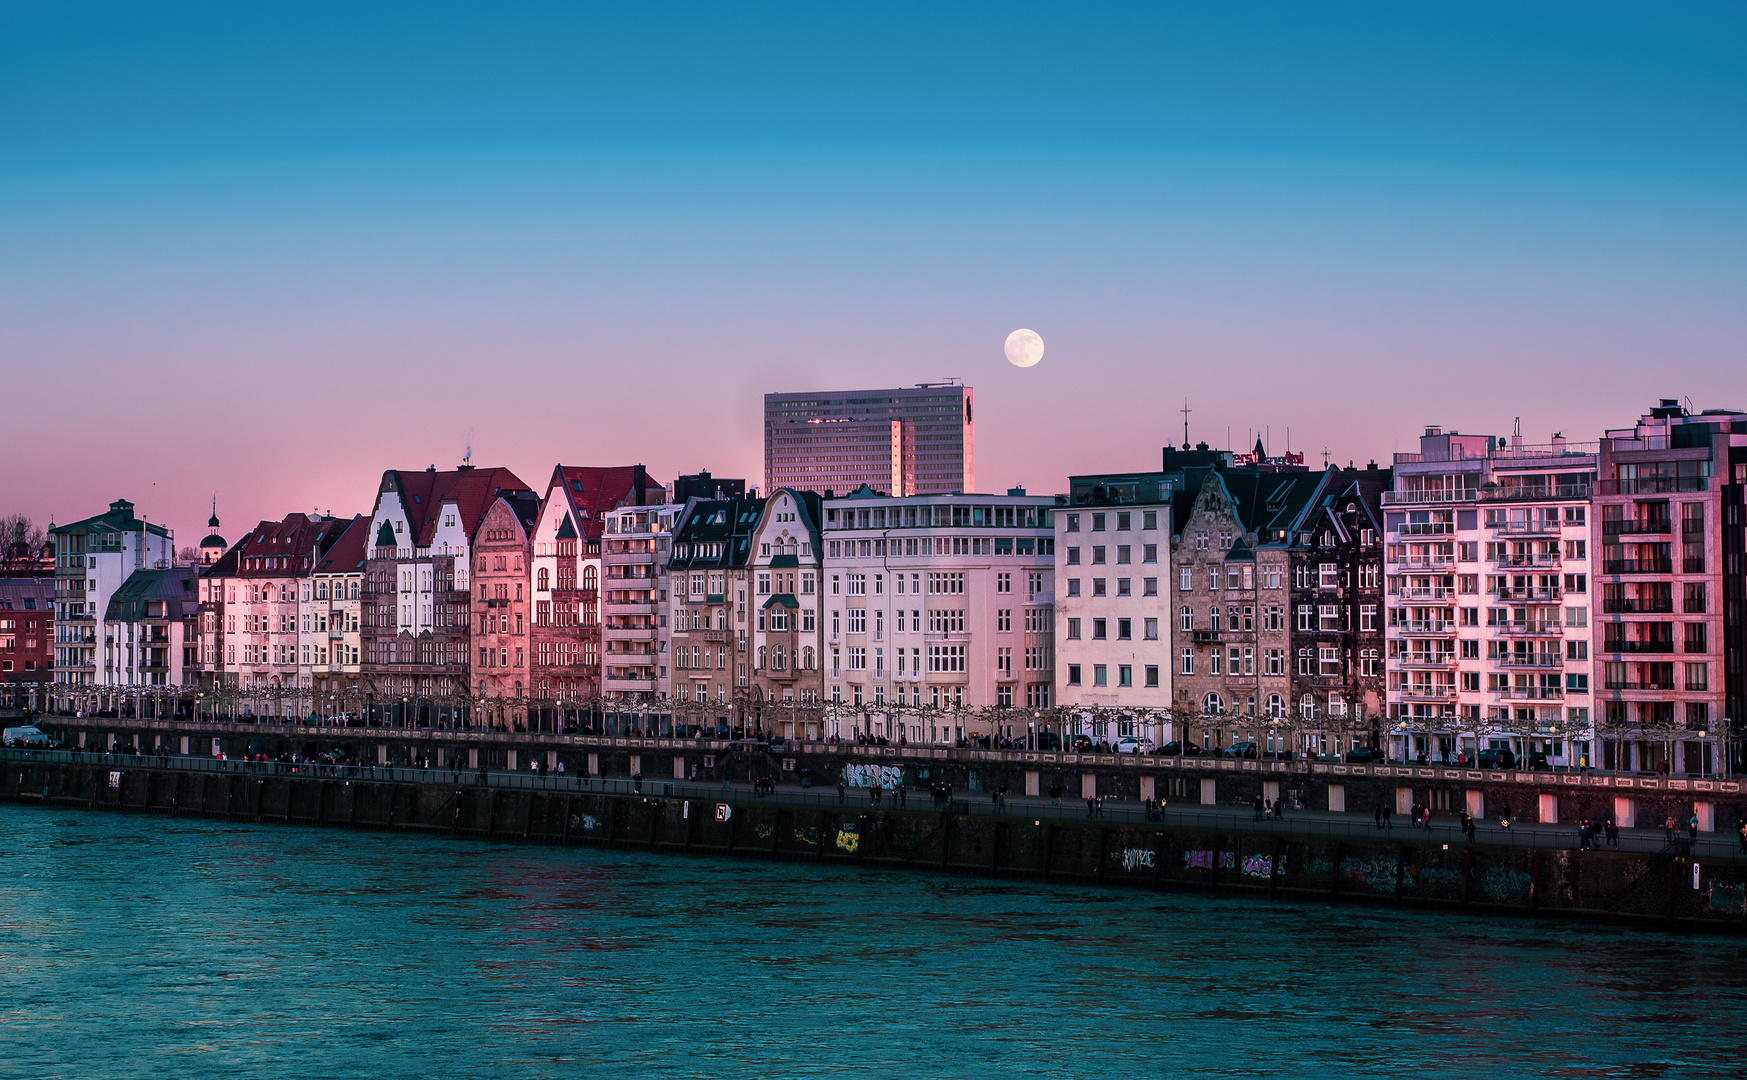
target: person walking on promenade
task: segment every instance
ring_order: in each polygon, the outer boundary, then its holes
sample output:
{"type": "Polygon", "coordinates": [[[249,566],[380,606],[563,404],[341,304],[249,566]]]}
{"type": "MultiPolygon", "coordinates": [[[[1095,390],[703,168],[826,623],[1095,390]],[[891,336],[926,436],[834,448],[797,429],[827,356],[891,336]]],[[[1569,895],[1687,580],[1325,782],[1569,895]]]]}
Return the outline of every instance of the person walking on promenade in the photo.
{"type": "Polygon", "coordinates": [[[1463,834],[1470,843],[1474,842],[1475,838],[1475,827],[1473,819],[1470,813],[1465,808],[1461,815],[1460,823],[1463,834]]]}
{"type": "Polygon", "coordinates": [[[1384,827],[1383,820],[1384,809],[1382,804],[1376,804],[1374,811],[1375,828],[1381,829],[1384,827]]]}
{"type": "Polygon", "coordinates": [[[1386,804],[1382,808],[1382,815],[1384,827],[1392,831],[1393,827],[1392,816],[1392,811],[1386,804]]]}
{"type": "Polygon", "coordinates": [[[1052,806],[1059,806],[1059,801],[1064,789],[1059,782],[1051,785],[1049,792],[1052,806]]]}
{"type": "Polygon", "coordinates": [[[1253,808],[1253,820],[1260,821],[1263,819],[1265,811],[1265,801],[1262,795],[1257,795],[1254,799],[1252,804],[1253,808]]]}
{"type": "Polygon", "coordinates": [[[1583,819],[1578,826],[1579,850],[1587,850],[1590,846],[1590,824],[1588,819],[1583,819]]]}
{"type": "Polygon", "coordinates": [[[1738,819],[1738,826],[1737,830],[1738,840],[1738,849],[1740,853],[1747,853],[1747,819],[1738,819]]]}
{"type": "Polygon", "coordinates": [[[1689,817],[1688,826],[1689,840],[1694,842],[1698,839],[1699,825],[1699,820],[1695,812],[1689,817]]]}
{"type": "Polygon", "coordinates": [[[907,807],[907,789],[905,784],[901,782],[897,786],[896,793],[898,802],[901,807],[907,807]]]}
{"type": "Polygon", "coordinates": [[[1102,818],[1103,816],[1103,796],[1100,794],[1094,796],[1095,807],[1096,811],[1096,816],[1102,818]]]}
{"type": "Polygon", "coordinates": [[[846,798],[846,785],[840,778],[836,786],[840,804],[844,803],[846,798]]]}
{"type": "Polygon", "coordinates": [[[1087,808],[1087,815],[1089,819],[1094,816],[1094,799],[1088,796],[1085,800],[1087,808]]]}
{"type": "Polygon", "coordinates": [[[1675,840],[1676,829],[1675,820],[1671,814],[1666,817],[1664,825],[1665,839],[1666,843],[1671,843],[1675,840]]]}
{"type": "Polygon", "coordinates": [[[1618,826],[1613,817],[1611,815],[1605,819],[1603,826],[1603,830],[1609,846],[1616,848],[1618,847],[1618,835],[1619,831],[1618,826]]]}
{"type": "Polygon", "coordinates": [[[1273,803],[1273,815],[1276,820],[1283,820],[1283,799],[1276,798],[1273,803]]]}

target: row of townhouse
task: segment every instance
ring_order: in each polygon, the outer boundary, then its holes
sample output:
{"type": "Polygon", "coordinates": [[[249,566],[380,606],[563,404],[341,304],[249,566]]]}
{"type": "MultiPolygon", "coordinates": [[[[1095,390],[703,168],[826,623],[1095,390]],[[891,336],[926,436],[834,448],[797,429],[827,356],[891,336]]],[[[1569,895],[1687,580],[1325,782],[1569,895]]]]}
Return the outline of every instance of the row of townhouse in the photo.
{"type": "Polygon", "coordinates": [[[1747,480],[1747,414],[1664,405],[1592,445],[1427,431],[1417,452],[1397,455],[1389,467],[1307,469],[1300,458],[1167,446],[1158,470],[1073,476],[1064,495],[775,490],[763,494],[701,474],[661,485],[641,468],[555,467],[542,493],[504,469],[386,471],[369,514],[337,518],[296,514],[261,524],[235,546],[208,536],[196,580],[170,562],[170,537],[119,500],[107,514],[54,530],[56,688],[198,684],[212,707],[287,715],[360,711],[395,722],[622,730],[731,729],[798,738],[865,737],[924,742],[1071,734],[1325,755],[1376,747],[1396,758],[1460,756],[1503,747],[1566,764],[1708,772],[1744,711],[1741,493],[1747,480]]]}

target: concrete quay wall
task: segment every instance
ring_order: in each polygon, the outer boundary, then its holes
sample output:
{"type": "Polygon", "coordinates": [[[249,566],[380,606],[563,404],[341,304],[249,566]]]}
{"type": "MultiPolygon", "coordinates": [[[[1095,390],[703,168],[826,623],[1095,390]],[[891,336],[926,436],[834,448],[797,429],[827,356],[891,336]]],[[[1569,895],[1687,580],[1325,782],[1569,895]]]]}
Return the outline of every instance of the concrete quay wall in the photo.
{"type": "Polygon", "coordinates": [[[1069,800],[1095,795],[1132,802],[1152,798],[1175,804],[1247,806],[1257,797],[1283,798],[1293,810],[1336,811],[1369,818],[1380,805],[1400,814],[1416,803],[1447,819],[1467,809],[1477,817],[1496,819],[1507,809],[1514,821],[1568,825],[1611,818],[1624,827],[1657,827],[1671,816],[1682,829],[1696,814],[1701,832],[1732,834],[1747,815],[1747,793],[1735,778],[1493,770],[1400,764],[1368,765],[1163,756],[993,751],[935,747],[879,747],[824,743],[790,743],[784,748],[713,740],[612,738],[534,733],[55,718],[41,721],[68,745],[166,747],[171,753],[210,756],[216,746],[234,760],[256,748],[272,756],[295,753],[308,757],[339,749],[352,758],[386,763],[424,760],[436,766],[526,772],[535,761],[552,770],[562,761],[566,775],[747,782],[766,777],[789,784],[808,774],[816,787],[831,787],[847,773],[853,785],[900,778],[914,791],[934,782],[951,783],[957,796],[983,800],[999,788],[1012,795],[1045,794],[1058,785],[1069,800]]]}
{"type": "Polygon", "coordinates": [[[409,831],[508,842],[597,845],[667,852],[809,861],[1161,890],[1196,890],[1323,903],[1383,903],[1518,916],[1613,920],[1671,929],[1732,933],[1747,931],[1747,860],[1710,855],[1697,861],[1678,852],[1539,849],[1442,842],[1410,830],[1344,838],[1293,834],[1294,823],[1251,825],[1235,813],[1220,827],[1184,821],[1115,822],[1019,807],[1011,815],[929,809],[927,798],[913,797],[908,808],[837,802],[835,793],[755,795],[739,790],[708,796],[702,789],[644,781],[639,792],[591,790],[630,784],[590,782],[591,791],[509,786],[467,775],[414,782],[305,772],[176,767],[145,763],[38,761],[10,752],[0,762],[0,798],[26,804],[214,817],[331,828],[409,831]]]}

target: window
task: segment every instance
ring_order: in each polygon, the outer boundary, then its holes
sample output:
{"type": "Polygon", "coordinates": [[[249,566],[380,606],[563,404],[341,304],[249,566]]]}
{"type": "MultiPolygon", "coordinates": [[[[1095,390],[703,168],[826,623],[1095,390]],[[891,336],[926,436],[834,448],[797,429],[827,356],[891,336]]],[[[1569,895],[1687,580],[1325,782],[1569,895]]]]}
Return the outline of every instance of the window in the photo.
{"type": "Polygon", "coordinates": [[[1320,605],[1318,612],[1319,627],[1321,631],[1327,632],[1338,631],[1342,629],[1342,611],[1338,605],[1320,605]]]}
{"type": "Polygon", "coordinates": [[[1081,684],[1081,665],[1077,664],[1069,664],[1067,667],[1067,684],[1076,686],[1081,684]]]}
{"type": "Polygon", "coordinates": [[[1107,666],[1102,664],[1094,664],[1093,685],[1100,687],[1107,685],[1107,666]]]}
{"type": "Polygon", "coordinates": [[[1067,565],[1080,565],[1081,561],[1080,556],[1080,548],[1076,547],[1068,547],[1066,550],[1066,561],[1067,565]]]}
{"type": "Polygon", "coordinates": [[[1182,568],[1179,575],[1180,579],[1180,591],[1189,591],[1193,590],[1192,571],[1190,568],[1182,568]]]}
{"type": "Polygon", "coordinates": [[[1132,676],[1132,665],[1119,665],[1118,672],[1118,685],[1121,687],[1132,687],[1133,683],[1132,676]]]}
{"type": "Polygon", "coordinates": [[[1130,640],[1132,636],[1131,626],[1133,621],[1127,618],[1117,619],[1118,627],[1117,640],[1130,640]]]}
{"type": "Polygon", "coordinates": [[[1686,623],[1684,627],[1684,651],[1690,653],[1707,653],[1707,629],[1705,623],[1686,623]]]}
{"type": "Polygon", "coordinates": [[[1181,674],[1190,675],[1194,674],[1194,652],[1192,648],[1183,648],[1180,653],[1180,666],[1179,670],[1181,674]]]}
{"type": "Polygon", "coordinates": [[[1704,613],[1706,609],[1706,584],[1701,582],[1683,584],[1683,612],[1691,614],[1704,613]]]}
{"type": "Polygon", "coordinates": [[[1067,514],[1065,531],[1071,533],[1075,533],[1080,531],[1080,514],[1067,514]]]}
{"type": "Polygon", "coordinates": [[[1204,697],[1202,705],[1203,712],[1209,715],[1217,716],[1224,714],[1224,703],[1219,694],[1210,692],[1204,697]]]}
{"type": "Polygon", "coordinates": [[[953,610],[931,610],[929,612],[929,633],[962,633],[964,629],[964,613],[963,609],[953,610]]]}
{"type": "Polygon", "coordinates": [[[1283,650],[1276,648],[1270,648],[1263,651],[1263,674],[1275,676],[1284,675],[1283,650]]]}
{"type": "Polygon", "coordinates": [[[940,573],[930,572],[928,576],[929,593],[939,595],[955,595],[964,593],[964,572],[940,573]]]}
{"type": "Polygon", "coordinates": [[[1223,653],[1217,646],[1211,650],[1209,672],[1211,675],[1218,676],[1224,674],[1223,661],[1223,653]]]}
{"type": "Polygon", "coordinates": [[[1366,633],[1378,630],[1377,621],[1378,606],[1373,604],[1361,605],[1360,612],[1360,630],[1366,633]]]}
{"type": "Polygon", "coordinates": [[[1340,660],[1338,647],[1329,645],[1319,646],[1319,674],[1323,676],[1338,676],[1340,672],[1340,660]]]}
{"type": "Polygon", "coordinates": [[[1107,626],[1107,620],[1100,618],[1096,618],[1092,620],[1093,627],[1093,640],[1104,640],[1107,636],[1106,630],[1107,626]]]}
{"type": "Polygon", "coordinates": [[[1131,562],[1130,554],[1131,550],[1130,546],[1126,545],[1118,545],[1116,561],[1119,564],[1127,564],[1131,562]]]}
{"type": "Polygon", "coordinates": [[[1313,652],[1311,648],[1306,647],[1298,649],[1297,670],[1298,675],[1309,676],[1313,674],[1313,652]]]}
{"type": "Polygon", "coordinates": [[[1033,598],[1041,594],[1044,590],[1043,582],[1044,576],[1042,571],[1033,571],[1028,573],[1028,597],[1033,598]]]}
{"type": "Polygon", "coordinates": [[[1066,636],[1068,640],[1081,640],[1081,621],[1078,617],[1067,618],[1067,625],[1066,636]]]}
{"type": "Polygon", "coordinates": [[[1330,590],[1339,588],[1339,572],[1338,563],[1319,563],[1318,572],[1318,588],[1324,590],[1330,590]]]}
{"type": "Polygon", "coordinates": [[[1686,691],[1708,691],[1708,664],[1704,663],[1684,663],[1685,687],[1686,691]]]}
{"type": "Polygon", "coordinates": [[[864,647],[852,646],[848,648],[849,658],[849,670],[866,670],[866,651],[864,647]]]}
{"type": "Polygon", "coordinates": [[[1107,596],[1107,580],[1103,578],[1093,578],[1093,596],[1107,596]]]}
{"type": "Polygon", "coordinates": [[[1012,591],[1011,586],[1011,573],[1007,572],[1001,572],[997,574],[996,589],[996,593],[1009,593],[1012,591]]]}
{"type": "Polygon", "coordinates": [[[1159,627],[1157,618],[1148,618],[1144,620],[1143,631],[1145,640],[1157,640],[1159,627]]]}
{"type": "Polygon", "coordinates": [[[1148,577],[1143,579],[1143,596],[1158,596],[1158,579],[1155,577],[1148,577]]]}
{"type": "Polygon", "coordinates": [[[866,630],[866,609],[847,609],[847,632],[851,634],[864,634],[866,630]]]}
{"type": "Polygon", "coordinates": [[[1193,610],[1190,606],[1185,606],[1180,609],[1180,629],[1185,632],[1192,631],[1193,627],[1193,610]]]}
{"type": "Polygon", "coordinates": [[[1011,609],[997,609],[997,632],[1011,632],[1012,628],[1012,614],[1011,609]]]}
{"type": "Polygon", "coordinates": [[[1102,565],[1106,563],[1106,549],[1103,545],[1092,547],[1092,563],[1095,565],[1102,565]]]}
{"type": "Polygon", "coordinates": [[[1117,595],[1120,597],[1132,596],[1131,579],[1126,577],[1117,579],[1117,595]]]}
{"type": "Polygon", "coordinates": [[[1314,630],[1314,622],[1315,608],[1310,605],[1299,605],[1298,610],[1297,630],[1308,632],[1314,630]]]}
{"type": "Polygon", "coordinates": [[[1071,578],[1067,580],[1067,595],[1071,597],[1077,597],[1081,595],[1080,583],[1080,579],[1076,578],[1071,578]]]}

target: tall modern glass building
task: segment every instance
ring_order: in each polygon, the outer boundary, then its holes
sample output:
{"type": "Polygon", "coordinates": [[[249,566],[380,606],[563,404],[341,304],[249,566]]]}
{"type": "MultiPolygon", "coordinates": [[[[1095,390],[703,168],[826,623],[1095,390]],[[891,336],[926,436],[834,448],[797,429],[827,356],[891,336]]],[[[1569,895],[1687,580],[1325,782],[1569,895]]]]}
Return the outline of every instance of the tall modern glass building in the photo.
{"type": "Polygon", "coordinates": [[[877,491],[896,496],[974,491],[973,388],[952,383],[923,383],[911,388],[765,394],[765,490],[783,487],[844,494],[864,484],[877,491]]]}

